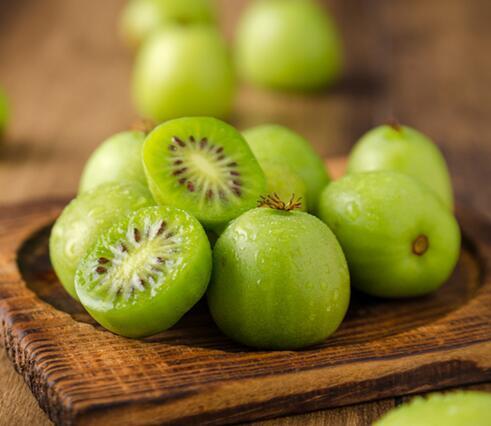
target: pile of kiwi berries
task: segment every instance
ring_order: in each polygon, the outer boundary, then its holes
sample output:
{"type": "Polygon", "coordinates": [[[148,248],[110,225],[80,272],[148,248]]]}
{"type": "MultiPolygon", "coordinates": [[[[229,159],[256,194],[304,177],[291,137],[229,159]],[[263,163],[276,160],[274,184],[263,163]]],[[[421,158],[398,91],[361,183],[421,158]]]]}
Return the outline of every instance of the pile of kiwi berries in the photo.
{"type": "Polygon", "coordinates": [[[304,92],[324,88],[336,80],[342,72],[342,47],[338,31],[327,10],[319,6],[315,0],[254,0],[247,5],[238,23],[233,52],[230,51],[217,25],[217,13],[213,0],[129,0],[122,12],[120,24],[122,35],[126,43],[136,51],[132,83],[132,97],[139,115],[159,122],[185,116],[212,116],[224,119],[231,113],[237,89],[237,74],[242,81],[264,88],[304,92]]]}
{"type": "Polygon", "coordinates": [[[349,159],[348,174],[332,183],[323,161],[303,137],[279,125],[264,125],[242,132],[215,118],[191,117],[169,120],[150,130],[121,132],[105,141],[93,152],[83,172],[78,196],[66,207],[51,230],[50,247],[51,262],[66,291],[83,305],[92,317],[111,332],[130,337],[140,337],[158,333],[172,326],[207,293],[209,310],[218,327],[229,337],[252,348],[295,349],[322,342],[340,326],[350,301],[350,274],[354,288],[378,297],[397,298],[423,295],[438,289],[450,276],[459,256],[460,231],[452,212],[453,201],[448,172],[442,156],[435,144],[416,130],[397,125],[384,125],[368,133],[356,145],[349,159]]]}

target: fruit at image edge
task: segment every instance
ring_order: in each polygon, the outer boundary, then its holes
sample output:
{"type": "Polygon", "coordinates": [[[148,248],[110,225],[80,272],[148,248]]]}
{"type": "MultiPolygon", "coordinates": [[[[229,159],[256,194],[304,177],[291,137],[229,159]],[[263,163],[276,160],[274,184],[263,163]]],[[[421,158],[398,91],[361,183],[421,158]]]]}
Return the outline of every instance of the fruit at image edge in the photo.
{"type": "Polygon", "coordinates": [[[113,181],[118,182],[126,181],[139,183],[145,186],[147,185],[142,163],[141,154],[144,140],[146,136],[144,132],[136,131],[125,131],[112,136],[103,142],[91,155],[85,165],[81,178],[79,188],[79,192],[83,192],[94,188],[104,183],[113,181]]]}
{"type": "Polygon", "coordinates": [[[78,299],[74,286],[74,278],[76,269],[81,259],[103,231],[110,226],[122,216],[142,207],[154,205],[155,203],[149,191],[145,186],[135,183],[121,183],[109,182],[79,195],[67,205],[53,226],[50,237],[49,246],[51,263],[62,285],[73,298],[78,299]]]}
{"type": "Polygon", "coordinates": [[[9,106],[7,97],[1,87],[0,90],[0,138],[5,131],[8,123],[9,117],[9,106]]]}
{"type": "Polygon", "coordinates": [[[315,217],[301,211],[284,211],[263,207],[251,210],[234,220],[216,242],[213,252],[214,263],[211,282],[207,294],[210,311],[218,327],[230,338],[247,346],[266,349],[294,349],[320,343],[335,331],[343,320],[349,304],[350,292],[348,268],[341,248],[334,235],[325,224],[315,217]]]}
{"type": "Polygon", "coordinates": [[[166,27],[173,25],[181,25],[185,26],[197,24],[213,24],[216,20],[216,13],[213,1],[209,0],[129,0],[123,10],[120,21],[120,30],[123,38],[130,47],[137,47],[154,32],[166,27]]]}
{"type": "Polygon", "coordinates": [[[236,59],[238,71],[242,78],[256,85],[278,89],[297,90],[311,90],[320,88],[330,84],[340,76],[342,67],[342,46],[338,31],[328,12],[311,0],[256,0],[248,6],[240,20],[236,40],[236,59]]]}
{"type": "Polygon", "coordinates": [[[380,419],[372,426],[491,426],[491,393],[475,391],[454,391],[445,394],[439,393],[430,394],[427,398],[419,397],[415,397],[409,402],[391,410],[380,419]]]}
{"type": "Polygon", "coordinates": [[[460,250],[460,231],[456,220],[449,210],[441,203],[431,191],[414,179],[401,173],[385,171],[375,171],[348,175],[330,184],[321,195],[319,206],[319,217],[327,224],[337,237],[347,258],[353,285],[364,292],[376,296],[394,298],[424,295],[438,289],[449,277],[454,269],[458,259],[460,250]]]}
{"type": "Polygon", "coordinates": [[[141,337],[151,335],[167,329],[176,323],[205,293],[210,277],[212,261],[210,245],[204,230],[198,221],[185,211],[171,207],[160,207],[155,206],[140,209],[121,219],[110,228],[101,234],[94,245],[80,263],[76,273],[75,284],[76,291],[82,304],[93,318],[110,331],[128,337],[141,337]]]}
{"type": "Polygon", "coordinates": [[[255,156],[264,170],[268,170],[268,165],[272,163],[283,165],[288,168],[295,174],[302,178],[306,187],[306,199],[308,212],[316,213],[317,201],[321,192],[330,180],[324,161],[320,157],[305,138],[285,127],[278,125],[265,124],[247,130],[243,132],[245,138],[255,156]]]}
{"type": "Polygon", "coordinates": [[[194,118],[182,118],[168,121],[155,128],[148,136],[144,143],[143,152],[143,163],[149,187],[158,204],[175,206],[191,213],[208,229],[216,229],[248,210],[255,207],[260,195],[265,194],[266,182],[264,174],[242,135],[231,126],[215,118],[196,117],[194,118]]]}
{"type": "Polygon", "coordinates": [[[133,75],[133,96],[137,110],[141,116],[160,122],[174,118],[192,116],[209,116],[224,118],[231,112],[236,88],[235,75],[224,40],[216,29],[206,26],[179,27],[175,26],[156,33],[149,38],[140,49],[135,61],[133,75]]]}
{"type": "Polygon", "coordinates": [[[437,146],[431,140],[421,133],[409,127],[395,124],[393,125],[384,125],[374,128],[363,136],[354,147],[349,157],[348,168],[348,173],[352,173],[376,170],[389,170],[401,172],[411,176],[431,188],[446,206],[453,210],[453,194],[449,172],[444,158],[437,146]]]}

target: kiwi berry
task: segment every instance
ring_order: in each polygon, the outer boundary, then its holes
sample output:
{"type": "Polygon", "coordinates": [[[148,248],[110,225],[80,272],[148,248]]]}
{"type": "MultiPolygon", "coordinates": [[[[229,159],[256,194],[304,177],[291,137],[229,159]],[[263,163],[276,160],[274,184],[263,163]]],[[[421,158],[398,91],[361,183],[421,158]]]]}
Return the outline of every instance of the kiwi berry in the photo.
{"type": "Polygon", "coordinates": [[[100,233],[111,225],[123,215],[139,208],[155,204],[147,187],[136,183],[123,183],[109,182],[79,195],[67,205],[55,223],[52,229],[49,243],[51,263],[60,281],[68,293],[78,300],[74,287],[74,278],[76,269],[81,259],[96,240],[100,233]]]}
{"type": "Polygon", "coordinates": [[[245,138],[263,169],[268,169],[268,163],[281,163],[288,167],[292,172],[301,177],[306,186],[307,208],[309,212],[315,213],[317,207],[317,203],[320,193],[329,182],[330,180],[326,167],[323,161],[313,149],[307,140],[284,126],[267,124],[246,130],[243,134],[245,138]]]}
{"type": "Polygon", "coordinates": [[[129,337],[142,337],[160,332],[175,324],[205,293],[211,273],[211,248],[204,230],[198,221],[185,211],[167,206],[141,208],[123,218],[101,235],[93,247],[80,263],[76,273],[75,284],[76,291],[82,304],[95,320],[112,332],[129,337]]]}
{"type": "Polygon", "coordinates": [[[214,23],[216,20],[216,12],[212,0],[129,0],[122,13],[120,23],[120,29],[123,37],[127,44],[132,47],[136,47],[155,31],[170,25],[186,25],[202,23],[214,23]]]}
{"type": "Polygon", "coordinates": [[[126,131],[114,135],[103,142],[92,154],[85,165],[81,178],[79,188],[79,193],[96,187],[103,183],[111,181],[124,181],[137,182],[146,186],[146,179],[141,159],[141,152],[144,140],[146,136],[144,132],[138,131],[126,131]]]}
{"type": "Polygon", "coordinates": [[[255,206],[260,195],[264,193],[266,184],[264,174],[242,135],[229,125],[214,118],[196,117],[175,119],[160,125],[149,134],[143,146],[143,163],[150,190],[159,204],[172,205],[190,212],[208,228],[219,227],[255,206]]]}

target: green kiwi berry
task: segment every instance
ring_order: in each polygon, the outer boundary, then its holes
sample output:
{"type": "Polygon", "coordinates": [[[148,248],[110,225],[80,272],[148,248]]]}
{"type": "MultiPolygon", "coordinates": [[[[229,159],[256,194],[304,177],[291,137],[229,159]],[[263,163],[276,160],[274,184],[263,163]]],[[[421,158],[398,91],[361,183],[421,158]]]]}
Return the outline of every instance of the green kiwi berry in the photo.
{"type": "Polygon", "coordinates": [[[128,337],[140,337],[154,334],[173,326],[205,293],[210,277],[212,260],[210,245],[204,230],[198,221],[185,211],[171,207],[160,207],[143,208],[121,218],[110,228],[102,233],[95,244],[79,264],[75,279],[75,288],[81,302],[92,317],[110,331],[128,337]]]}
{"type": "Polygon", "coordinates": [[[159,122],[174,118],[190,116],[212,116],[221,118],[227,116],[232,108],[236,85],[234,71],[224,41],[215,28],[204,26],[194,26],[190,27],[172,27],[158,32],[148,39],[141,49],[136,59],[133,78],[133,96],[138,112],[143,116],[159,122]]]}
{"type": "Polygon", "coordinates": [[[264,194],[266,183],[264,174],[242,135],[229,125],[214,118],[197,117],[176,119],[162,124],[150,133],[145,141],[143,149],[143,163],[149,186],[155,199],[159,204],[170,205],[183,209],[191,213],[208,228],[219,227],[255,206],[260,195],[264,194]]]}
{"type": "Polygon", "coordinates": [[[60,281],[68,293],[77,300],[77,296],[74,287],[74,278],[76,269],[80,261],[101,233],[123,215],[139,208],[155,204],[149,191],[145,186],[135,183],[121,183],[109,182],[79,195],[67,205],[55,223],[52,229],[49,243],[51,263],[60,281]]]}
{"type": "Polygon", "coordinates": [[[327,226],[315,217],[303,212],[293,210],[295,203],[284,203],[275,196],[264,198],[263,204],[274,208],[257,208],[249,211],[233,221],[219,238],[215,245],[213,255],[214,263],[211,283],[207,294],[210,311],[217,325],[226,335],[239,342],[252,347],[271,349],[294,349],[322,342],[338,328],[347,310],[350,296],[349,275],[345,258],[338,242],[327,226]]]}
{"type": "Polygon", "coordinates": [[[240,21],[236,45],[238,69],[243,78],[257,85],[281,89],[306,90],[316,89],[328,85],[340,75],[342,67],[342,47],[338,32],[333,21],[323,9],[310,0],[255,0],[246,10],[240,21]]]}
{"type": "Polygon", "coordinates": [[[317,201],[321,192],[330,180],[326,167],[323,161],[313,149],[307,140],[294,132],[282,126],[276,125],[263,125],[246,130],[243,134],[254,154],[264,170],[268,170],[268,164],[273,163],[279,163],[284,165],[290,169],[293,173],[301,177],[306,187],[306,194],[307,208],[309,212],[315,212],[317,201]]]}
{"type": "Polygon", "coordinates": [[[139,45],[154,32],[160,29],[173,25],[186,25],[207,23],[211,24],[216,21],[216,12],[212,0],[130,0],[126,5],[121,16],[120,27],[123,38],[129,45],[135,47],[139,45]]]}
{"type": "Polygon", "coordinates": [[[460,232],[457,222],[451,213],[430,190],[416,180],[402,173],[386,171],[376,171],[348,175],[330,184],[322,193],[319,205],[319,216],[331,229],[337,237],[343,249],[349,264],[353,285],[363,291],[376,296],[395,298],[424,295],[437,289],[448,279],[458,260],[460,248],[460,232]]]}
{"type": "Polygon", "coordinates": [[[445,160],[438,148],[431,140],[421,133],[409,127],[394,124],[380,126],[370,131],[361,138],[351,152],[348,165],[348,172],[352,173],[375,170],[389,170],[401,172],[409,175],[431,188],[447,207],[453,209],[453,195],[451,181],[445,160]]]}
{"type": "Polygon", "coordinates": [[[0,87],[0,136],[3,134],[6,129],[8,123],[9,117],[9,107],[8,100],[6,95],[2,90],[0,87]]]}
{"type": "Polygon", "coordinates": [[[393,409],[386,414],[380,419],[374,423],[374,426],[491,426],[491,393],[475,391],[456,391],[443,394],[437,393],[432,394],[425,398],[421,397],[414,398],[409,402],[393,409]]]}
{"type": "Polygon", "coordinates": [[[146,179],[142,164],[141,155],[142,146],[146,136],[145,133],[138,131],[125,131],[117,134],[104,141],[92,154],[85,165],[81,178],[79,188],[79,193],[96,187],[104,183],[113,181],[117,182],[126,181],[139,183],[146,186],[146,179]]]}

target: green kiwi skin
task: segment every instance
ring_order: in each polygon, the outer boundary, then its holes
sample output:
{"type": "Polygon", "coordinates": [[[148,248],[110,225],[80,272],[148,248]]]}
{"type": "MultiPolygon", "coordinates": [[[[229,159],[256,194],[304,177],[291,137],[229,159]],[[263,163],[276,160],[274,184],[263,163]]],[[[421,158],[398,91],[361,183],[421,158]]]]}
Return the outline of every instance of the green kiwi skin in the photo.
{"type": "Polygon", "coordinates": [[[262,167],[266,177],[267,183],[267,194],[277,194],[280,199],[286,202],[292,198],[292,195],[296,200],[300,199],[301,205],[300,210],[306,211],[307,207],[307,195],[306,186],[303,180],[289,168],[286,164],[282,164],[274,162],[263,162],[262,167]]]}
{"type": "Polygon", "coordinates": [[[348,165],[348,173],[353,173],[376,170],[391,170],[407,174],[426,185],[452,210],[454,202],[450,175],[444,158],[436,144],[423,134],[410,127],[395,124],[393,125],[382,125],[371,130],[360,139],[350,153],[348,165]]]}
{"type": "Polygon", "coordinates": [[[174,325],[204,295],[210,278],[212,261],[210,244],[204,230],[198,221],[185,211],[171,207],[161,206],[144,208],[124,217],[110,228],[102,233],[92,248],[80,263],[76,275],[76,290],[81,302],[92,317],[104,327],[114,333],[133,338],[148,336],[165,330],[174,325]],[[167,271],[163,282],[153,287],[147,283],[144,291],[136,291],[128,300],[123,297],[108,297],[107,291],[92,283],[94,260],[102,257],[110,259],[113,254],[109,247],[123,240],[130,247],[127,239],[128,229],[132,229],[135,224],[141,225],[144,220],[149,220],[151,224],[156,220],[166,221],[168,229],[173,231],[180,251],[174,255],[173,264],[167,271]]]}
{"type": "Polygon", "coordinates": [[[79,262],[96,240],[101,232],[110,226],[123,215],[142,207],[156,205],[149,191],[145,186],[135,183],[122,183],[108,182],[79,195],[67,205],[55,223],[52,229],[49,242],[50,259],[53,267],[61,283],[65,289],[74,299],[79,300],[74,287],[74,280],[75,272],[79,262]]]}
{"type": "Polygon", "coordinates": [[[373,426],[469,426],[489,426],[491,423],[490,409],[491,405],[491,393],[476,391],[456,391],[447,393],[433,393],[426,397],[419,396],[414,398],[409,402],[391,410],[373,424],[373,426]]]}
{"type": "Polygon", "coordinates": [[[9,117],[9,106],[7,97],[3,91],[0,86],[0,137],[2,136],[6,129],[8,123],[9,117]]]}
{"type": "Polygon", "coordinates": [[[213,255],[214,261],[212,278],[207,295],[210,311],[218,327],[229,337],[245,345],[265,349],[296,349],[321,342],[336,330],[344,317],[348,306],[350,297],[349,274],[345,258],[338,242],[329,228],[316,217],[300,211],[285,212],[267,208],[257,208],[247,212],[232,222],[215,244],[213,255]]]}
{"type": "Polygon", "coordinates": [[[120,19],[120,31],[123,38],[130,47],[137,47],[154,32],[162,28],[173,25],[208,24],[214,24],[216,21],[216,11],[212,0],[131,0],[127,2],[120,19]]]}
{"type": "Polygon", "coordinates": [[[426,187],[411,177],[401,173],[388,171],[375,171],[348,175],[330,184],[321,195],[319,207],[319,217],[330,227],[337,237],[347,258],[354,287],[377,297],[396,298],[411,297],[424,295],[439,289],[452,273],[458,260],[460,251],[460,231],[457,221],[445,205],[426,187]],[[426,238],[426,243],[421,247],[418,243],[426,238]]]}
{"type": "Polygon", "coordinates": [[[132,85],[133,99],[137,110],[141,116],[152,119],[158,123],[175,118],[193,116],[211,116],[219,118],[226,118],[232,110],[236,89],[236,77],[225,41],[216,28],[201,25],[186,27],[170,27],[155,33],[142,45],[135,60],[132,85]]]}
{"type": "Polygon", "coordinates": [[[256,0],[249,4],[239,22],[236,45],[236,57],[237,67],[242,78],[258,86],[282,90],[308,91],[327,86],[338,78],[342,70],[343,55],[341,39],[335,24],[326,11],[310,0],[256,0]]]}
{"type": "Polygon", "coordinates": [[[138,131],[126,131],[114,135],[103,142],[92,154],[85,165],[81,178],[79,186],[79,193],[92,189],[104,183],[114,181],[119,182],[123,181],[136,182],[142,185],[146,186],[147,184],[141,158],[141,150],[146,136],[145,133],[138,131]]]}
{"type": "Polygon", "coordinates": [[[309,212],[315,214],[317,209],[317,203],[320,193],[330,181],[329,174],[323,161],[306,139],[287,128],[279,125],[266,124],[253,128],[249,129],[243,132],[245,138],[261,166],[267,170],[267,163],[279,163],[289,167],[291,171],[302,178],[306,187],[307,209],[309,212]]]}
{"type": "Polygon", "coordinates": [[[266,190],[266,179],[260,166],[242,135],[231,126],[217,119],[210,117],[185,117],[168,121],[155,128],[146,138],[143,149],[143,163],[149,188],[158,204],[169,205],[184,209],[192,214],[209,230],[219,231],[226,224],[246,211],[255,207],[259,198],[266,190]],[[230,160],[237,163],[243,185],[241,198],[229,197],[226,203],[213,197],[213,203],[207,203],[200,200],[201,195],[196,192],[198,198],[193,197],[179,184],[171,166],[171,151],[172,139],[176,135],[184,139],[192,135],[198,141],[203,138],[208,138],[210,143],[225,147],[224,152],[230,160]]]}

